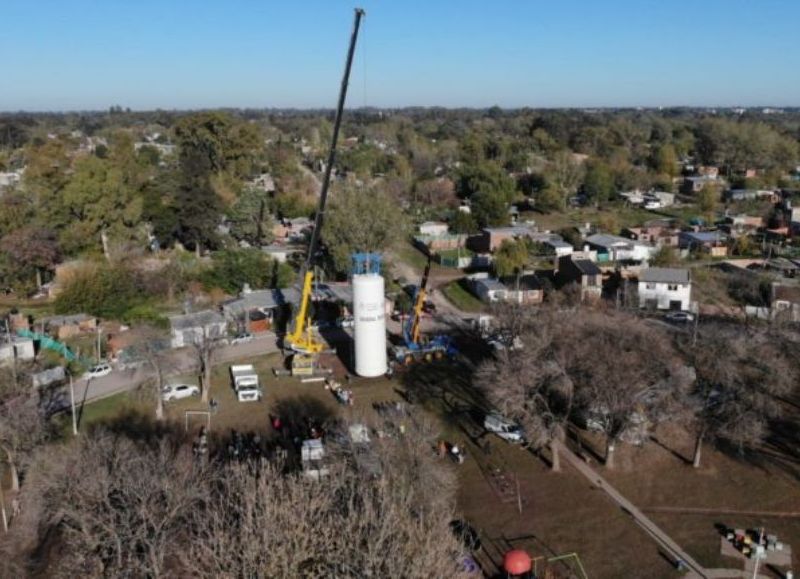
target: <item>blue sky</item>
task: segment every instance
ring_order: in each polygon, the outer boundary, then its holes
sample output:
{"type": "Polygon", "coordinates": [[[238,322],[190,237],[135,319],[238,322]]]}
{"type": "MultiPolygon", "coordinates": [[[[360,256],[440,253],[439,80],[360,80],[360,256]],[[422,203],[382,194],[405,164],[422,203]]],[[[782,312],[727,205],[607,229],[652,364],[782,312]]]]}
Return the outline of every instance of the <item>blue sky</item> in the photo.
{"type": "MultiPolygon", "coordinates": [[[[793,0],[363,0],[367,15],[353,70],[348,106],[502,106],[506,107],[728,105],[800,105],[800,49],[797,45],[800,1],[793,0]]],[[[353,1],[329,0],[0,0],[0,110],[68,110],[105,109],[114,103],[137,110],[159,108],[334,106],[353,14],[353,1]]]]}

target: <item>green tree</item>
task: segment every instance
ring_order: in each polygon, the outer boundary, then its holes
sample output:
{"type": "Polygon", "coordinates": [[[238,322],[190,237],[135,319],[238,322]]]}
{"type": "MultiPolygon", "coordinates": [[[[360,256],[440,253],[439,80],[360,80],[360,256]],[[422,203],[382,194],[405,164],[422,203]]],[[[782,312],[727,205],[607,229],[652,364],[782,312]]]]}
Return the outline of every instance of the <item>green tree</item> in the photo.
{"type": "Polygon", "coordinates": [[[271,259],[259,249],[253,248],[246,249],[231,249],[215,252],[212,257],[212,267],[200,276],[205,286],[210,288],[217,287],[231,294],[241,291],[246,284],[253,288],[284,287],[292,277],[290,268],[284,264],[279,264],[271,259]]]}
{"type": "Polygon", "coordinates": [[[651,162],[651,166],[657,173],[668,176],[671,178],[676,176],[678,171],[678,158],[674,146],[670,144],[659,146],[654,150],[651,162]]]}
{"type": "Polygon", "coordinates": [[[450,230],[455,233],[460,234],[471,234],[478,231],[478,225],[472,214],[460,210],[456,210],[450,222],[450,230]]]}
{"type": "Polygon", "coordinates": [[[673,247],[665,245],[660,248],[652,257],[649,262],[650,267],[671,267],[676,265],[680,262],[680,258],[676,251],[673,247]]]}
{"type": "Polygon", "coordinates": [[[548,166],[547,175],[548,181],[552,186],[556,188],[561,198],[561,210],[566,209],[566,201],[570,196],[574,195],[583,177],[584,169],[582,165],[576,160],[574,155],[567,149],[556,154],[553,160],[548,166]]]}
{"type": "Polygon", "coordinates": [[[697,195],[697,201],[699,209],[706,215],[709,217],[709,221],[713,221],[713,214],[718,205],[719,199],[719,192],[716,187],[706,184],[697,195]]]}
{"type": "Polygon", "coordinates": [[[138,285],[131,271],[120,266],[99,265],[76,273],[63,287],[54,304],[56,313],[65,314],[83,312],[108,319],[125,320],[127,311],[144,303],[146,299],[138,285]]]}
{"type": "MultiPolygon", "coordinates": [[[[67,251],[75,252],[94,247],[99,248],[104,236],[127,239],[133,239],[141,222],[142,208],[142,199],[135,167],[129,164],[124,154],[117,155],[113,148],[109,159],[87,156],[76,161],[72,177],[61,194],[61,202],[68,208],[71,218],[63,227],[62,240],[67,251]]],[[[107,247],[103,246],[104,253],[108,254],[107,247]]]]}
{"type": "Polygon", "coordinates": [[[489,227],[502,226],[507,224],[509,219],[508,212],[508,205],[503,196],[499,192],[480,191],[472,197],[471,211],[480,227],[489,227]]]}
{"type": "Polygon", "coordinates": [[[332,197],[329,210],[321,234],[324,242],[338,272],[343,273],[349,271],[352,254],[356,252],[382,252],[389,249],[402,239],[409,227],[402,212],[393,199],[380,189],[365,191],[361,189],[345,188],[332,197]]]}
{"type": "Polygon", "coordinates": [[[548,184],[536,197],[536,208],[542,211],[547,212],[563,211],[566,206],[566,198],[560,189],[554,186],[548,184]]]}
{"type": "Polygon", "coordinates": [[[456,183],[456,193],[463,198],[470,198],[479,193],[489,194],[501,200],[505,203],[511,202],[515,196],[515,182],[500,166],[492,162],[483,162],[473,165],[468,165],[460,171],[456,183]]]}
{"type": "Polygon", "coordinates": [[[238,240],[242,240],[256,246],[268,244],[273,239],[272,230],[273,221],[268,210],[268,194],[263,190],[251,187],[246,187],[229,211],[228,216],[231,225],[230,230],[233,237],[238,240]]]}
{"type": "Polygon", "coordinates": [[[583,186],[585,192],[595,203],[602,203],[606,202],[612,198],[615,192],[614,178],[610,168],[607,164],[601,161],[595,161],[588,164],[583,186]]]}
{"type": "Polygon", "coordinates": [[[515,276],[518,281],[525,267],[529,261],[529,256],[530,246],[526,237],[513,240],[504,240],[500,246],[495,252],[494,257],[494,269],[498,277],[504,277],[515,276]]]}

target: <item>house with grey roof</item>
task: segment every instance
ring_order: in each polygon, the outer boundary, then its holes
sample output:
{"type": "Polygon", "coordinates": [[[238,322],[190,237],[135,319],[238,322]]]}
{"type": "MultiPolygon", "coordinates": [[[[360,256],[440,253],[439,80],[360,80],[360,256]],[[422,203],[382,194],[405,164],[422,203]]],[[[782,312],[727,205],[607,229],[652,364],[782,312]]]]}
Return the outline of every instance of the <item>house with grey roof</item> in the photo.
{"type": "Polygon", "coordinates": [[[213,310],[205,310],[193,313],[171,316],[169,320],[171,328],[171,347],[179,348],[198,343],[204,339],[218,339],[226,336],[227,322],[223,315],[213,310]]]}
{"type": "Polygon", "coordinates": [[[291,307],[297,305],[300,299],[300,292],[294,288],[272,289],[253,290],[245,289],[240,296],[222,303],[221,310],[226,320],[243,330],[252,333],[261,333],[273,329],[283,314],[288,312],[291,307]]]}
{"type": "Polygon", "coordinates": [[[678,268],[649,268],[641,270],[639,275],[638,290],[639,304],[641,308],[668,310],[686,311],[690,310],[691,296],[691,279],[690,270],[678,268]]]}

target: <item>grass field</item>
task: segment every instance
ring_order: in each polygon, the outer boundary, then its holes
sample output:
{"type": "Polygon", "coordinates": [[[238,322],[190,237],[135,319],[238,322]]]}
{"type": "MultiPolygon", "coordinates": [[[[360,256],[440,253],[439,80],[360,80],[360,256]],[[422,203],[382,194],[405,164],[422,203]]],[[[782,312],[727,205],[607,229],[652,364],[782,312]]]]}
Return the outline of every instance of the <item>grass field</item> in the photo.
{"type": "Polygon", "coordinates": [[[452,281],[441,287],[441,291],[450,302],[459,309],[466,312],[474,313],[482,310],[484,306],[482,302],[464,287],[463,279],[452,281]]]}
{"type": "MultiPolygon", "coordinates": [[[[504,551],[517,546],[538,557],[577,552],[591,579],[642,577],[657,579],[677,577],[676,572],[647,534],[601,492],[566,465],[562,473],[551,473],[545,461],[533,453],[483,433],[479,409],[487,407],[465,367],[445,363],[414,366],[400,370],[394,379],[354,379],[351,386],[356,399],[353,408],[340,406],[321,383],[304,384],[292,378],[275,378],[270,370],[282,363],[278,354],[241,361],[254,363],[261,377],[266,399],[258,403],[238,403],[229,384],[228,363],[214,370],[211,395],[220,402],[218,413],[212,416],[211,439],[225,438],[232,429],[271,435],[269,416],[276,413],[285,421],[300,421],[307,416],[322,421],[342,416],[368,417],[373,401],[400,400],[399,390],[409,393],[442,424],[442,437],[466,449],[469,459],[458,468],[458,512],[479,531],[486,548],[480,559],[486,565],[499,564],[504,551]]],[[[738,561],[721,558],[716,523],[737,527],[763,526],[796,549],[800,549],[800,517],[775,517],[713,513],[705,514],[659,511],[660,507],[728,509],[771,512],[800,513],[800,494],[797,489],[799,475],[796,457],[778,443],[756,456],[741,456],[706,448],[703,467],[695,470],[687,463],[692,441],[677,431],[664,431],[643,448],[621,444],[617,452],[617,469],[608,472],[599,461],[592,461],[592,466],[649,515],[684,548],[706,566],[736,568],[738,561]]],[[[86,406],[81,427],[121,418],[126,410],[137,409],[152,416],[152,407],[134,394],[111,398],[86,406]]],[[[185,410],[207,410],[198,398],[167,404],[167,417],[182,430],[185,410]]],[[[583,433],[586,448],[601,455],[603,438],[583,433]]],[[[325,361],[342,381],[344,370],[339,360],[330,355],[325,361]]],[[[193,432],[201,421],[192,419],[193,432]]]]}

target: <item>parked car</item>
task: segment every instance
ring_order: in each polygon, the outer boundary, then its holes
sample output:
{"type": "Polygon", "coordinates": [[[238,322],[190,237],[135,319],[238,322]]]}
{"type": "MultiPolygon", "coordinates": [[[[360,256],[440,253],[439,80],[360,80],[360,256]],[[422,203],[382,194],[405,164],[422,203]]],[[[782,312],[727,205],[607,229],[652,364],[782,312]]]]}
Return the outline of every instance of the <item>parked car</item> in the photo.
{"type": "Polygon", "coordinates": [[[520,426],[507,418],[497,413],[489,413],[484,420],[484,427],[487,431],[495,434],[504,440],[515,443],[519,443],[523,442],[524,438],[523,432],[520,426]]]}
{"type": "Polygon", "coordinates": [[[501,334],[496,334],[489,336],[486,340],[488,345],[492,347],[496,351],[508,350],[512,351],[516,351],[524,349],[524,344],[519,336],[514,337],[513,340],[509,336],[505,336],[501,334]]]}
{"type": "Polygon", "coordinates": [[[354,327],[355,323],[354,322],[354,318],[351,316],[345,316],[337,319],[336,324],[339,328],[349,328],[354,327]]]}
{"type": "Polygon", "coordinates": [[[162,399],[165,401],[177,400],[194,396],[200,396],[200,390],[198,386],[189,384],[172,384],[170,385],[165,385],[162,390],[162,399]]]}
{"type": "Polygon", "coordinates": [[[242,333],[237,335],[230,340],[230,345],[234,345],[246,343],[250,342],[254,339],[253,335],[249,333],[242,333]]]}
{"type": "Polygon", "coordinates": [[[689,323],[694,321],[694,314],[689,312],[677,311],[667,313],[664,317],[666,321],[674,323],[689,323]]]}
{"type": "Polygon", "coordinates": [[[113,371],[110,365],[106,363],[103,363],[92,367],[82,376],[86,379],[98,378],[103,377],[108,375],[113,371]]]}

